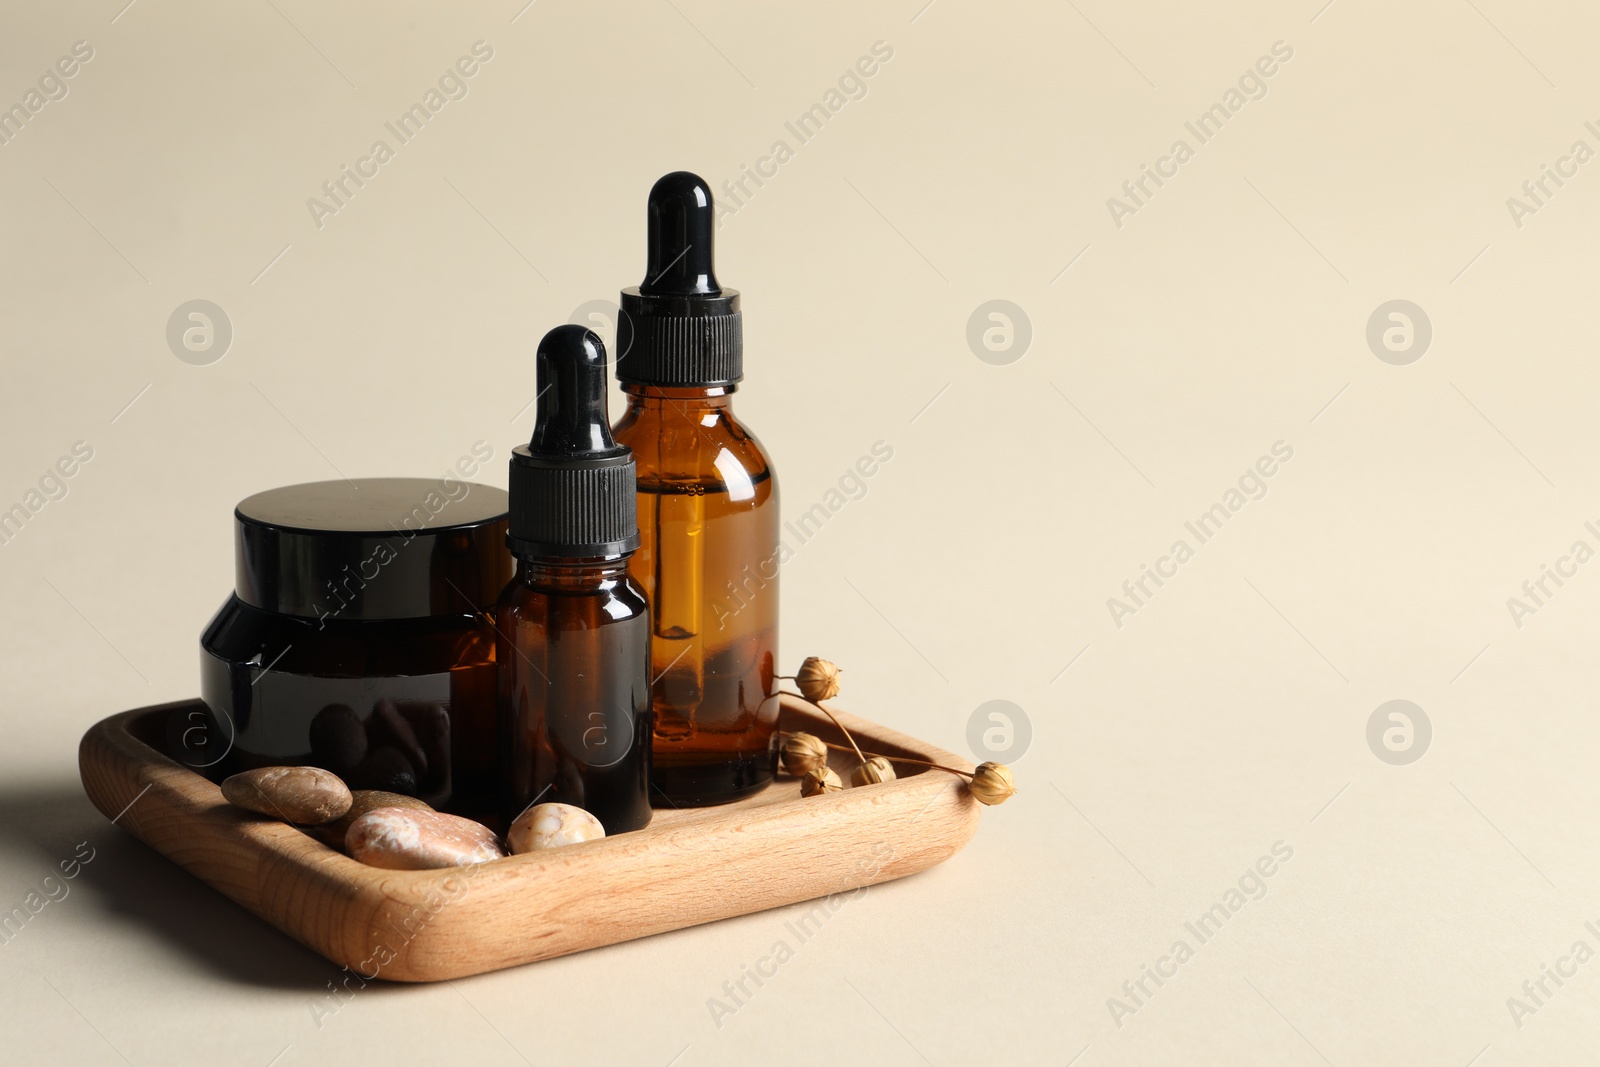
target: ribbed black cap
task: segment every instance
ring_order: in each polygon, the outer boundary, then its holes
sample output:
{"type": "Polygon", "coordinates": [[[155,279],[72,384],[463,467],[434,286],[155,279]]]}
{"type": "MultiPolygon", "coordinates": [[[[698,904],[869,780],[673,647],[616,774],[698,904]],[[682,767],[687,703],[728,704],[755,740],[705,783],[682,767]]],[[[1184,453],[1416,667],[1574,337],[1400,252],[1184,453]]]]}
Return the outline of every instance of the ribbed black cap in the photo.
{"type": "Polygon", "coordinates": [[[537,419],[531,443],[514,449],[511,461],[508,548],[519,558],[588,558],[618,555],[635,550],[640,544],[636,513],[636,467],[631,451],[615,442],[608,423],[606,400],[606,353],[599,336],[579,325],[567,324],[549,331],[537,346],[537,419]]]}
{"type": "Polygon", "coordinates": [[[617,375],[621,382],[644,385],[704,387],[734,385],[742,378],[742,321],[738,291],[720,288],[715,277],[713,239],[716,212],[708,183],[690,172],[669,173],[654,184],[648,199],[648,249],[646,277],[642,285],[622,290],[619,316],[617,375]]]}

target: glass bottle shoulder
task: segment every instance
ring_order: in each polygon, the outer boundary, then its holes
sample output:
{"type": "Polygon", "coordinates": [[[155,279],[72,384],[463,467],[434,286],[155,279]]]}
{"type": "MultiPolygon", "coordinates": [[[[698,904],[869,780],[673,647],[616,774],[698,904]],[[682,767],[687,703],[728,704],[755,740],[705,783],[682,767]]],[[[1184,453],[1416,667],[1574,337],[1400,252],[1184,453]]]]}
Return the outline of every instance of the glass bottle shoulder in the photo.
{"type": "Polygon", "coordinates": [[[655,405],[631,407],[613,429],[616,439],[634,452],[638,468],[638,481],[642,491],[683,489],[702,492],[727,492],[734,498],[768,499],[775,491],[775,477],[770,457],[754,434],[726,407],[699,407],[668,400],[655,405]]]}
{"type": "Polygon", "coordinates": [[[545,573],[522,562],[519,566],[520,572],[503,591],[496,608],[497,619],[504,625],[521,622],[544,625],[556,614],[563,619],[571,618],[574,609],[578,610],[577,618],[593,617],[596,622],[608,621],[617,622],[645,616],[649,610],[643,589],[625,572],[596,579],[545,573]]]}

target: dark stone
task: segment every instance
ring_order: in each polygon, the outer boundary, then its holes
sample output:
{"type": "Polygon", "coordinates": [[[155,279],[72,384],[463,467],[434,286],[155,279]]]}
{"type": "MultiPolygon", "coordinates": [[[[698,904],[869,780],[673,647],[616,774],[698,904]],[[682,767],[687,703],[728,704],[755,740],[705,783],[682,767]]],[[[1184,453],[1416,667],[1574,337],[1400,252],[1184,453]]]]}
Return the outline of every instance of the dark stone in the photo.
{"type": "Polygon", "coordinates": [[[346,704],[332,704],[323,708],[311,721],[309,731],[313,762],[343,777],[348,777],[364,760],[369,749],[365,726],[355,711],[346,704]]]}
{"type": "Polygon", "coordinates": [[[412,764],[400,750],[391,746],[372,748],[360,765],[346,779],[353,788],[383,790],[413,797],[417,795],[417,777],[412,764]]]}

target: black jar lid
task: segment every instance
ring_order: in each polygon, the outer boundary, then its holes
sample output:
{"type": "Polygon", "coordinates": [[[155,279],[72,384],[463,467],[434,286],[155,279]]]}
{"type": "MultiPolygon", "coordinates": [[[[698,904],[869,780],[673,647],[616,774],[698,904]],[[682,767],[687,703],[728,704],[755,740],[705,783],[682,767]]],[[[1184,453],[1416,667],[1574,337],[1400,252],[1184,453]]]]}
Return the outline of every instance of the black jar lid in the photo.
{"type": "Polygon", "coordinates": [[[258,493],[243,500],[235,510],[236,594],[247,604],[274,613],[330,621],[401,619],[468,614],[489,608],[512,577],[514,563],[506,547],[508,497],[502,489],[453,479],[375,478],[359,482],[329,481],[286,486],[258,493]]]}

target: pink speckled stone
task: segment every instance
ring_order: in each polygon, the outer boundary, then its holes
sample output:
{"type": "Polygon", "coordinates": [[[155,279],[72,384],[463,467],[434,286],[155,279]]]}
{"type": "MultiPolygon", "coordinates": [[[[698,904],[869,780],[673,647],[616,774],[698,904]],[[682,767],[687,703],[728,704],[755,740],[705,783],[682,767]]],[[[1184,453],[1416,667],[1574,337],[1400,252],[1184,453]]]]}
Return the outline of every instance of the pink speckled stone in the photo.
{"type": "Polygon", "coordinates": [[[485,862],[505,856],[495,836],[487,827],[468,819],[428,810],[393,807],[384,807],[371,811],[352,822],[346,833],[346,849],[353,858],[375,867],[406,870],[444,868],[485,862]]]}

